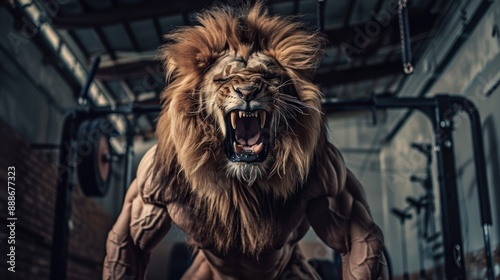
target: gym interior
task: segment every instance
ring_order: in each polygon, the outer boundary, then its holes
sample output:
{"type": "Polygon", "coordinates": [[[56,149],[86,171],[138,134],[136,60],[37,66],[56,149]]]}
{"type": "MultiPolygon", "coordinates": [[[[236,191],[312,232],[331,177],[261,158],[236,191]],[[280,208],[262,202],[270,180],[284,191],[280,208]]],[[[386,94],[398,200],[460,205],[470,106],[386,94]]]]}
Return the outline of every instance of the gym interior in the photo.
{"type": "MultiPolygon", "coordinates": [[[[323,33],[328,42],[322,59],[313,79],[323,94],[322,105],[330,141],[340,150],[348,167],[364,186],[373,219],[383,232],[391,279],[500,279],[500,148],[500,2],[493,0],[340,0],[264,0],[271,14],[292,16],[323,33]]],[[[126,191],[144,154],[158,141],[155,131],[161,106],[160,95],[168,84],[159,55],[161,46],[168,42],[164,35],[181,26],[197,25],[195,15],[216,3],[243,5],[242,1],[78,0],[4,0],[0,4],[0,175],[2,186],[0,193],[0,279],[101,279],[107,235],[121,210],[126,191]],[[98,135],[86,133],[94,128],[98,135]]],[[[147,276],[149,280],[179,279],[192,260],[183,231],[173,225],[166,237],[152,251],[147,276]]],[[[339,254],[326,247],[311,228],[299,243],[301,250],[324,279],[339,279],[339,254]]]]}

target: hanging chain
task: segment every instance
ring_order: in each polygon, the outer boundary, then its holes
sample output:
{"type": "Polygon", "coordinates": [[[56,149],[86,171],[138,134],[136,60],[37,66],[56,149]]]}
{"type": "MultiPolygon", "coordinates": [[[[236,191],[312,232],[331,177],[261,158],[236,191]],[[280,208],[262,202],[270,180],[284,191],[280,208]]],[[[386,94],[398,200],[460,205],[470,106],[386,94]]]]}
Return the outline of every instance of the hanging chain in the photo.
{"type": "Polygon", "coordinates": [[[408,15],[408,0],[399,0],[399,24],[401,45],[402,55],[402,61],[403,65],[404,73],[408,74],[412,73],[414,69],[411,62],[412,58],[411,49],[411,45],[409,28],[408,15]]]}

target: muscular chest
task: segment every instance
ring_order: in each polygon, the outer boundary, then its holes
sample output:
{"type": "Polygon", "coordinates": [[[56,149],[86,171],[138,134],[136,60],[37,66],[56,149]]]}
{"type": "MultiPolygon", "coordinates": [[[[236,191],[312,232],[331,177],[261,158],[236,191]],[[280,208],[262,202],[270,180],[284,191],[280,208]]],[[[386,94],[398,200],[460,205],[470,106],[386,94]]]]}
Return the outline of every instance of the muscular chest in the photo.
{"type": "Polygon", "coordinates": [[[272,250],[279,249],[288,244],[295,243],[300,240],[309,228],[309,224],[305,215],[306,201],[298,196],[286,200],[279,201],[269,201],[265,203],[248,204],[242,205],[228,202],[228,207],[212,207],[188,200],[172,202],[166,205],[173,222],[188,235],[190,240],[194,241],[196,247],[212,249],[219,243],[232,244],[231,248],[226,248],[233,252],[242,248],[250,248],[254,246],[260,249],[272,250]]]}

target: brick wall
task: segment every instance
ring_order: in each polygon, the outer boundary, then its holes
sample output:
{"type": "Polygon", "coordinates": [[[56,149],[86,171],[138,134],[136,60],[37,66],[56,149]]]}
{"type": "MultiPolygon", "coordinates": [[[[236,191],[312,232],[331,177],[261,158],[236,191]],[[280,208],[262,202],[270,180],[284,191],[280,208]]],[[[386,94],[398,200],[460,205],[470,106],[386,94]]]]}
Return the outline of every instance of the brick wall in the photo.
{"type": "MultiPolygon", "coordinates": [[[[0,180],[1,184],[0,193],[0,279],[49,279],[51,247],[57,174],[53,167],[54,162],[57,158],[57,153],[50,155],[31,148],[15,130],[0,120],[0,180]],[[15,166],[16,192],[16,215],[17,219],[15,231],[16,237],[16,272],[12,273],[7,270],[8,265],[6,261],[8,251],[6,235],[7,213],[7,170],[8,166],[15,166]]],[[[67,279],[100,279],[101,271],[101,265],[104,255],[104,244],[107,233],[112,224],[112,217],[100,208],[94,201],[84,196],[77,186],[73,193],[73,209],[72,213],[74,228],[70,236],[70,244],[67,279]]]]}

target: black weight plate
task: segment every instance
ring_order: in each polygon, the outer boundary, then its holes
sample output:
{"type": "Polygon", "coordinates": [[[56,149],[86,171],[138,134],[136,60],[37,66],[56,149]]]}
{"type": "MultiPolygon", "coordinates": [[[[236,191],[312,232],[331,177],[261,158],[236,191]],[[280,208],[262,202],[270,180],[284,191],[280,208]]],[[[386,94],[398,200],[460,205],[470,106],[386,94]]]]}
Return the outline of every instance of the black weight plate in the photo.
{"type": "Polygon", "coordinates": [[[82,122],[78,129],[77,144],[78,176],[81,188],[84,194],[88,196],[103,196],[107,193],[109,186],[111,167],[109,159],[110,146],[109,141],[109,131],[105,131],[110,127],[107,119],[95,119],[91,120],[86,120],[82,122]]]}

